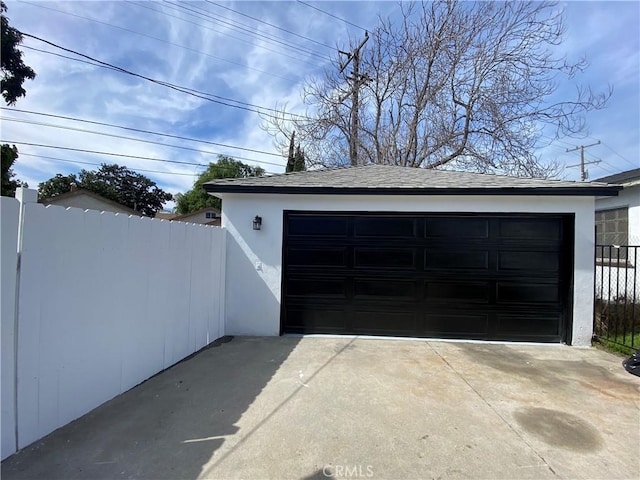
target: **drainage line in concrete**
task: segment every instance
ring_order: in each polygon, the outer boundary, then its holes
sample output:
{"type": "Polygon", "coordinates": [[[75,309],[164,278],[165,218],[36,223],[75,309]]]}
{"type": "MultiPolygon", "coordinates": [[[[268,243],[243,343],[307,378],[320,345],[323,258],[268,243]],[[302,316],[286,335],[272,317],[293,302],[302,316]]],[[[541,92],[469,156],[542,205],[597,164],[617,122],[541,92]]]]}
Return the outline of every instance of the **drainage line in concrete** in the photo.
{"type": "Polygon", "coordinates": [[[469,381],[465,378],[432,346],[430,342],[425,342],[438,357],[472,390],[512,431],[519,438],[528,446],[552,473],[556,476],[558,475],[545,459],[522,435],[480,394],[480,393],[477,389],[473,387],[469,381]]]}

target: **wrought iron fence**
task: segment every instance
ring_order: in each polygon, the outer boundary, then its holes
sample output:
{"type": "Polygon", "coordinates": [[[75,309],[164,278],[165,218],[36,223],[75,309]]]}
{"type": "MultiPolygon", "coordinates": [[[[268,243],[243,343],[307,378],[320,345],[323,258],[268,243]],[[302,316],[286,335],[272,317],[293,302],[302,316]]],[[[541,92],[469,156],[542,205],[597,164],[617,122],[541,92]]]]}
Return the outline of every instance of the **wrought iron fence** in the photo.
{"type": "Polygon", "coordinates": [[[638,260],[640,246],[620,245],[596,245],[595,276],[594,329],[594,336],[603,340],[635,349],[640,348],[640,280],[638,260]]]}

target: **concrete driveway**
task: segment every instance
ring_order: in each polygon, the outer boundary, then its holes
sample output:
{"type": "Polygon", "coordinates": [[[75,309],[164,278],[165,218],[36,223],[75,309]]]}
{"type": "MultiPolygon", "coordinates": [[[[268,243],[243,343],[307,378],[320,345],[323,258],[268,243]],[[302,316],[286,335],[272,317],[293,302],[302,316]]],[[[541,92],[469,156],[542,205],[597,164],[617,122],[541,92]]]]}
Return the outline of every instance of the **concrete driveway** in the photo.
{"type": "Polygon", "coordinates": [[[499,345],[345,338],[236,338],[229,343],[206,350],[111,401],[10,458],[2,464],[2,479],[100,479],[292,478],[299,479],[352,478],[395,479],[514,478],[638,478],[640,471],[640,379],[623,371],[621,359],[601,351],[560,346],[499,345]]]}

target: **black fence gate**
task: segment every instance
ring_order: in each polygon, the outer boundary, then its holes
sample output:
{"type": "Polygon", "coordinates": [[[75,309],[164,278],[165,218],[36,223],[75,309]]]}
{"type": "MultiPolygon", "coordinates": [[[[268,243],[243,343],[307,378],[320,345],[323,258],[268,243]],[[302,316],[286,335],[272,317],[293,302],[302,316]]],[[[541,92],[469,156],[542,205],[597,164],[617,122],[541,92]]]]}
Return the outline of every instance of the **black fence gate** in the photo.
{"type": "Polygon", "coordinates": [[[639,246],[596,245],[595,272],[594,332],[595,338],[634,349],[640,349],[640,277],[638,265],[638,254],[639,246]]]}

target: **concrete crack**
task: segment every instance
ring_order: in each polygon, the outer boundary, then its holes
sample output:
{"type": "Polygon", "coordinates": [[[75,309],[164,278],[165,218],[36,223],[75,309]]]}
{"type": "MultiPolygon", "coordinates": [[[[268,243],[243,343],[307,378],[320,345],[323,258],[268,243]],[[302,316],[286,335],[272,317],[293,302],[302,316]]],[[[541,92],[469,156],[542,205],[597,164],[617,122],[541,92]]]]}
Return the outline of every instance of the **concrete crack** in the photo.
{"type": "Polygon", "coordinates": [[[532,446],[495,407],[457,370],[432,346],[430,342],[425,342],[434,353],[477,395],[508,427],[543,463],[555,477],[560,477],[556,471],[551,467],[543,456],[532,446]]]}

